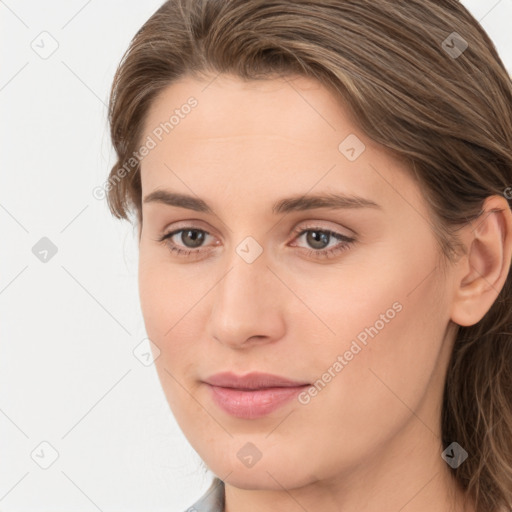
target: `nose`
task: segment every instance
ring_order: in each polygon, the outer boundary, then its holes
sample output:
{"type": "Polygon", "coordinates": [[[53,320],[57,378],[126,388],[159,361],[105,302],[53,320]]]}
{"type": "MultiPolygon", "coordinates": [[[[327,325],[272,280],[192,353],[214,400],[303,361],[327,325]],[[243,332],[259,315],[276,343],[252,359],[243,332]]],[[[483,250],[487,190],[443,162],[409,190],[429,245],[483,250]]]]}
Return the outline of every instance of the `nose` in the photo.
{"type": "Polygon", "coordinates": [[[217,341],[234,349],[243,349],[253,345],[267,343],[280,339],[284,335],[285,325],[285,307],[286,301],[285,292],[290,293],[282,283],[268,267],[266,259],[261,257],[250,264],[238,257],[230,260],[230,268],[213,290],[213,303],[208,323],[209,336],[217,341]]]}

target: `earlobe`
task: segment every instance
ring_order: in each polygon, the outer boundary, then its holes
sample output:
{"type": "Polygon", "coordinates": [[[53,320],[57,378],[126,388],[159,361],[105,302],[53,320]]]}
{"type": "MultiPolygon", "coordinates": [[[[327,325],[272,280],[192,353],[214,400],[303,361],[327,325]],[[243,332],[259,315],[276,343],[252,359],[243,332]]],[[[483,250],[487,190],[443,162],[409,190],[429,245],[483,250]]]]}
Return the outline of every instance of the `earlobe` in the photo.
{"type": "Polygon", "coordinates": [[[512,213],[506,199],[501,196],[494,195],[487,198],[484,203],[481,215],[461,230],[461,236],[467,248],[467,252],[456,264],[456,276],[451,318],[454,323],[463,326],[470,326],[478,323],[491,307],[501,291],[504,285],[510,270],[512,254],[512,213]]]}

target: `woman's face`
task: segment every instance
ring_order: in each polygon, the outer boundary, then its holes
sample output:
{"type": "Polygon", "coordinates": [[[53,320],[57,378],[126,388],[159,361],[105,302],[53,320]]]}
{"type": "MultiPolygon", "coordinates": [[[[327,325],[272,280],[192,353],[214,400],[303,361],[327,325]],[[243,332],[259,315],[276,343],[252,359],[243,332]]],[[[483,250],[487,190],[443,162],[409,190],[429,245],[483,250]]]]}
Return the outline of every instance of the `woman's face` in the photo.
{"type": "Polygon", "coordinates": [[[442,276],[429,214],[420,189],[403,166],[358,129],[349,114],[322,85],[305,77],[246,82],[222,74],[210,83],[187,78],[168,87],[151,105],[141,142],[149,149],[142,162],[143,220],[140,241],[139,283],[141,304],[148,336],[161,352],[155,362],[167,400],[185,436],[213,472],[239,488],[292,488],[339,475],[354,475],[390,457],[404,465],[410,457],[439,458],[439,415],[446,366],[451,347],[449,274],[442,276]],[[254,372],[270,373],[306,385],[298,389],[262,391],[217,391],[204,381],[223,371],[242,376],[254,372]],[[189,197],[178,206],[170,193],[189,197]],[[163,243],[157,240],[174,231],[163,243]]]}

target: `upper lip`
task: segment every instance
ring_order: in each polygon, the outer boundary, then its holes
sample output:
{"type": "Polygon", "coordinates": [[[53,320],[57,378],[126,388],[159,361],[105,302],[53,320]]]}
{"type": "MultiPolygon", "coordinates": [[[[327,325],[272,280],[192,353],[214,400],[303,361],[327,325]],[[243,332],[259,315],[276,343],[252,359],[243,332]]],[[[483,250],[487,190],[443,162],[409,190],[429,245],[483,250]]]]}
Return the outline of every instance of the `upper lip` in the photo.
{"type": "Polygon", "coordinates": [[[296,387],[310,384],[308,382],[291,380],[284,377],[267,373],[253,372],[243,375],[237,375],[231,372],[223,372],[212,375],[203,381],[214,386],[251,390],[275,387],[296,387]]]}

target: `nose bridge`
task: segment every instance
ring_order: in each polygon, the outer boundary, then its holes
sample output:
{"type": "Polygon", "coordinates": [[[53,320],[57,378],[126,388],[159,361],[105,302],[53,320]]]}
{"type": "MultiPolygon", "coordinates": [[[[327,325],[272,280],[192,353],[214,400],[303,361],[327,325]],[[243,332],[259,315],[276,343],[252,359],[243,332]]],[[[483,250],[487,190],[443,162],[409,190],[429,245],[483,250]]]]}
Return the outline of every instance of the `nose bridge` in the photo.
{"type": "Polygon", "coordinates": [[[281,293],[279,289],[281,285],[267,266],[268,261],[265,254],[261,253],[255,257],[255,246],[252,240],[244,240],[236,247],[232,256],[229,260],[226,273],[214,289],[213,303],[210,315],[210,336],[223,343],[238,347],[243,345],[250,338],[256,337],[268,340],[280,336],[283,326],[281,293]]]}

